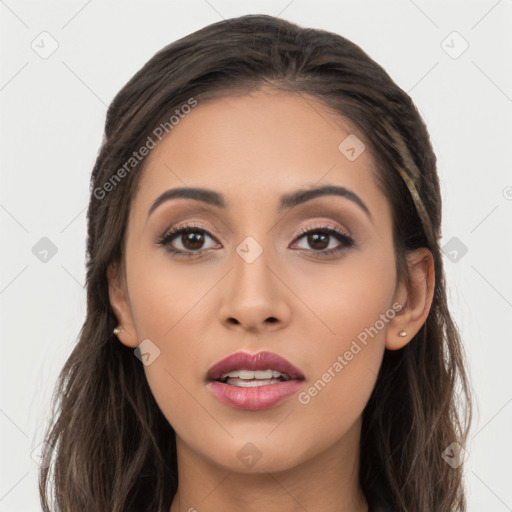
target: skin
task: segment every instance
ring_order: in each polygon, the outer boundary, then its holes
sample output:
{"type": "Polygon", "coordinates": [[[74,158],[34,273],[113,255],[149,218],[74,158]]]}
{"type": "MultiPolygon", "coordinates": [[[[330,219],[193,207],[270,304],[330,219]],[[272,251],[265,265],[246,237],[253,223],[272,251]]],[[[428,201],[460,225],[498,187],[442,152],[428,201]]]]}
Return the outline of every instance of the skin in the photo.
{"type": "MultiPolygon", "coordinates": [[[[396,350],[408,343],[425,322],[431,305],[434,285],[433,258],[428,250],[420,249],[408,255],[412,282],[410,287],[397,281],[392,235],[391,204],[374,182],[375,163],[368,149],[352,162],[337,147],[351,132],[364,140],[349,124],[312,97],[263,88],[257,92],[199,103],[151,153],[130,209],[123,266],[109,268],[110,301],[123,332],[118,339],[132,349],[147,338],[160,349],[160,356],[144,368],[150,388],[161,410],[176,432],[180,484],[170,512],[234,510],[280,512],[307,510],[365,512],[369,507],[358,483],[359,445],[362,412],[374,387],[385,349],[396,350]],[[210,366],[233,352],[270,350],[286,358],[306,375],[303,390],[309,389],[348,349],[359,334],[374,323],[397,302],[404,307],[305,405],[295,395],[276,407],[262,411],[242,411],[223,404],[212,395],[203,380],[210,366]],[[278,214],[277,205],[282,194],[327,184],[343,186],[355,192],[369,208],[371,219],[353,201],[336,196],[322,196],[278,214]],[[356,244],[337,254],[315,258],[316,247],[298,230],[320,228],[326,223],[348,233],[356,244]],[[180,235],[171,243],[180,250],[208,248],[198,256],[177,258],[154,242],[171,226],[180,226],[190,221],[209,232],[202,243],[192,245],[180,235]],[[210,188],[223,194],[229,207],[223,209],[188,199],[176,199],[163,203],[148,217],[149,208],[162,191],[182,186],[210,188]],[[235,250],[247,236],[253,237],[264,251],[249,264],[235,250]],[[250,441],[262,456],[251,468],[245,465],[236,454],[250,441]]],[[[328,248],[339,247],[340,241],[331,235],[328,248]]]]}

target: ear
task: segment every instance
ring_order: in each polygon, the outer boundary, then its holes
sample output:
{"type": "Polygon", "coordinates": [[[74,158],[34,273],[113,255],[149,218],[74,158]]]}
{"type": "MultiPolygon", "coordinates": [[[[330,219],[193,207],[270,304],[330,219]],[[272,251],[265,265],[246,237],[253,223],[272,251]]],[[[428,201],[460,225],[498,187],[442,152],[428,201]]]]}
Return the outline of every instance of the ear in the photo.
{"type": "Polygon", "coordinates": [[[107,274],[109,293],[109,300],[118,322],[118,326],[124,331],[116,335],[122,343],[129,347],[136,348],[138,344],[136,332],[133,320],[128,296],[125,276],[118,264],[110,264],[107,270],[107,274]]]}
{"type": "Polygon", "coordinates": [[[395,294],[395,301],[402,305],[402,309],[389,323],[386,333],[386,348],[390,350],[396,350],[401,348],[411,341],[427,319],[432,303],[435,285],[434,261],[431,252],[424,247],[410,252],[407,257],[410,276],[410,283],[404,282],[400,283],[395,294]],[[399,336],[400,331],[405,331],[405,336],[399,336]]]}

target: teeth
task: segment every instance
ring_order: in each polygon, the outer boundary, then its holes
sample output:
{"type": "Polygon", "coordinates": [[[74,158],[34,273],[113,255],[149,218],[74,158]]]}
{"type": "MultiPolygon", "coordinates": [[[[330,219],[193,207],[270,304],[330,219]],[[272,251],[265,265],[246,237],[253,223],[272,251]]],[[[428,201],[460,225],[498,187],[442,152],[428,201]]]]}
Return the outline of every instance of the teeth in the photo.
{"type": "Polygon", "coordinates": [[[240,387],[255,387],[268,385],[273,384],[280,383],[281,381],[277,379],[255,380],[248,380],[233,378],[229,378],[227,384],[240,387]]]}
{"type": "Polygon", "coordinates": [[[231,378],[237,378],[245,380],[261,379],[262,380],[277,379],[281,377],[285,380],[290,380],[290,377],[287,375],[274,370],[268,369],[270,370],[259,370],[255,371],[245,370],[235,370],[228,373],[222,375],[221,380],[224,380],[226,377],[231,378]]]}

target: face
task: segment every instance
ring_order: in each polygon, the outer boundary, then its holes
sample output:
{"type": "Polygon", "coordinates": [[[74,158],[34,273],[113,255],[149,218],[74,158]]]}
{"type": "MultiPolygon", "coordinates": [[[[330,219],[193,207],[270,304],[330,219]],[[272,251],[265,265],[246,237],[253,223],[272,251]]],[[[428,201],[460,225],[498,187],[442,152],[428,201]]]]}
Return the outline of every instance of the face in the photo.
{"type": "MultiPolygon", "coordinates": [[[[161,410],[176,432],[178,445],[219,466],[236,471],[276,471],[291,468],[330,449],[346,452],[357,446],[361,415],[374,386],[390,331],[397,319],[397,280],[392,235],[392,218],[390,202],[375,183],[375,165],[368,148],[360,153],[362,136],[312,97],[263,89],[246,96],[211,100],[197,105],[151,152],[130,209],[125,249],[123,299],[111,292],[111,301],[125,332],[119,338],[133,348],[143,341],[148,364],[144,366],[148,383],[161,410]],[[233,406],[218,398],[206,376],[213,364],[238,351],[252,354],[266,350],[277,354],[300,370],[305,379],[294,381],[291,394],[254,406],[258,389],[226,384],[239,397],[254,397],[243,405],[233,406]],[[222,197],[213,204],[190,198],[161,196],[168,191],[182,187],[207,189],[222,197]],[[304,197],[290,206],[290,195],[298,191],[309,191],[329,185],[342,192],[304,197]],[[260,457],[254,466],[247,464],[244,454],[260,457]],[[189,226],[189,234],[169,231],[189,226]]],[[[283,383],[267,384],[260,396],[272,394],[272,386],[284,388],[283,383]]]]}

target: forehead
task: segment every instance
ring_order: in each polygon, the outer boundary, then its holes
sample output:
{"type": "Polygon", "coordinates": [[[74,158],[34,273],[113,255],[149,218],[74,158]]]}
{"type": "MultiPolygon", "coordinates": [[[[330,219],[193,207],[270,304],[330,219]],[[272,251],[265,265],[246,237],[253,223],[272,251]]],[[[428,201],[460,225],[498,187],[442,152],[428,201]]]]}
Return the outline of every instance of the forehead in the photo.
{"type": "Polygon", "coordinates": [[[232,96],[199,102],[190,112],[182,116],[169,133],[148,155],[137,193],[137,203],[149,207],[152,200],[164,190],[176,187],[204,187],[221,191],[229,198],[228,205],[241,206],[275,200],[291,190],[327,183],[344,186],[365,197],[367,204],[386,200],[375,184],[375,164],[368,147],[362,141],[364,136],[355,130],[347,119],[330,111],[321,101],[308,95],[264,89],[242,96],[232,96]]]}

